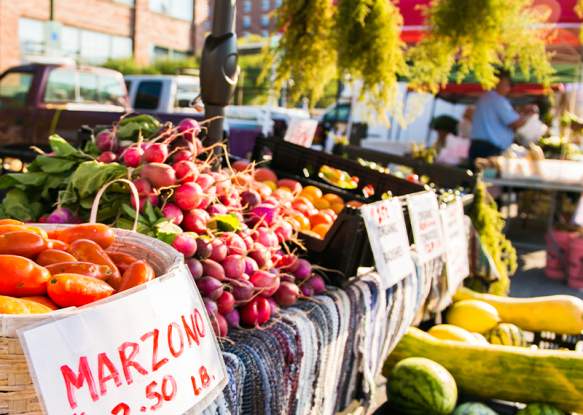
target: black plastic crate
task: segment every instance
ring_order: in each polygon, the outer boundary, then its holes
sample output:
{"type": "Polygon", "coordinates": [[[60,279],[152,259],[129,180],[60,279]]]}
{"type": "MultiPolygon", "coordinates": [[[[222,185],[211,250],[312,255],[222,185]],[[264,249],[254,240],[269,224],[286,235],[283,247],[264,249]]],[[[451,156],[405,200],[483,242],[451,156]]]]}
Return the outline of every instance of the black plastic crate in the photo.
{"type": "Polygon", "coordinates": [[[561,349],[576,350],[583,351],[583,334],[575,335],[560,334],[552,332],[536,332],[532,333],[526,332],[529,343],[536,346],[541,349],[561,349]]]}

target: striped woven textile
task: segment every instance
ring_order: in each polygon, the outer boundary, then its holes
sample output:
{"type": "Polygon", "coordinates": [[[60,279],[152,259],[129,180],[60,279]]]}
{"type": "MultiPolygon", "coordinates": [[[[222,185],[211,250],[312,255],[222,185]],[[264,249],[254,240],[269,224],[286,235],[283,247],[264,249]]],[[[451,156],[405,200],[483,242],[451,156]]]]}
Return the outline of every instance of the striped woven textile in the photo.
{"type": "Polygon", "coordinates": [[[205,415],[218,414],[224,415],[331,414],[344,409],[356,398],[365,405],[372,400],[375,389],[374,380],[380,373],[384,361],[425,303],[432,286],[432,273],[415,273],[389,289],[381,290],[381,279],[377,273],[371,272],[361,276],[342,290],[333,288],[325,295],[301,301],[293,307],[283,310],[267,327],[235,330],[230,333],[230,340],[222,343],[229,379],[229,383],[219,398],[205,411],[205,415]]]}

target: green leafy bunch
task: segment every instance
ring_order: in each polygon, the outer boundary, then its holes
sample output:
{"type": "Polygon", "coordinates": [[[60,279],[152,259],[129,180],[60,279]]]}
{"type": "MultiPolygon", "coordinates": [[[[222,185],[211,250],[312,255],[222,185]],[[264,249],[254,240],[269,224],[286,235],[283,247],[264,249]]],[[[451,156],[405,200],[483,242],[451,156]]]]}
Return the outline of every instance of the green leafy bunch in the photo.
{"type": "Polygon", "coordinates": [[[545,84],[549,84],[553,71],[550,61],[550,56],[546,49],[545,34],[538,26],[547,19],[546,13],[532,7],[533,0],[474,0],[470,1],[448,0],[432,0],[431,4],[423,9],[430,29],[427,36],[417,45],[408,51],[408,58],[411,62],[411,86],[418,90],[437,92],[440,86],[447,83],[451,72],[456,70],[458,83],[472,72],[485,88],[490,89],[497,83],[496,71],[498,67],[503,67],[514,73],[516,65],[527,79],[533,76],[545,84]]]}

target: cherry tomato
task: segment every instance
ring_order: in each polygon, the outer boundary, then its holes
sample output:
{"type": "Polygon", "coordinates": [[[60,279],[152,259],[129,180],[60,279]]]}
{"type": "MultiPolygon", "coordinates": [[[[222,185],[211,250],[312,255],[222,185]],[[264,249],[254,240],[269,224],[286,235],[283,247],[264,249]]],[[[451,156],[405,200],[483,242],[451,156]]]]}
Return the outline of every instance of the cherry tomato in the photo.
{"type": "Polygon", "coordinates": [[[38,314],[51,312],[53,310],[51,308],[45,305],[36,302],[14,297],[0,295],[0,314],[38,314]]]}
{"type": "Polygon", "coordinates": [[[66,243],[55,239],[49,239],[47,242],[47,247],[50,249],[54,249],[63,251],[67,251],[69,247],[70,246],[66,243]]]}
{"type": "Polygon", "coordinates": [[[83,224],[55,230],[48,233],[49,237],[52,239],[56,239],[64,242],[68,244],[80,239],[86,239],[94,241],[104,249],[108,248],[115,241],[115,236],[113,230],[106,225],[102,224],[83,224]]]}
{"type": "Polygon", "coordinates": [[[46,249],[47,245],[47,241],[38,234],[28,231],[17,231],[15,232],[10,232],[0,235],[0,254],[5,255],[18,255],[30,258],[34,257],[46,249]]]}
{"type": "Polygon", "coordinates": [[[108,250],[107,253],[111,259],[115,264],[119,270],[119,272],[123,274],[128,268],[132,264],[138,259],[131,255],[119,252],[114,252],[108,250]]]}
{"type": "Polygon", "coordinates": [[[78,274],[66,273],[64,274],[57,274],[50,279],[47,289],[49,297],[53,302],[62,307],[66,307],[75,306],[79,307],[110,296],[114,293],[114,289],[110,285],[103,281],[95,278],[78,274]]]}
{"type": "Polygon", "coordinates": [[[36,259],[36,261],[39,265],[44,266],[65,262],[73,262],[77,261],[74,256],[64,251],[55,249],[46,249],[40,253],[36,259]]]}
{"type": "Polygon", "coordinates": [[[17,220],[11,219],[0,219],[0,225],[10,224],[17,225],[25,225],[25,223],[17,220]]]}
{"type": "Polygon", "coordinates": [[[45,268],[28,259],[21,256],[11,255],[0,255],[0,269],[2,273],[0,280],[0,295],[5,295],[18,297],[29,296],[42,295],[46,294],[47,286],[47,282],[50,278],[50,272],[45,268]]]}
{"type": "Polygon", "coordinates": [[[67,262],[55,263],[46,266],[46,267],[52,275],[67,273],[71,273],[83,275],[104,280],[106,280],[112,276],[113,272],[109,266],[105,265],[99,265],[88,262],[80,262],[77,261],[73,262],[67,262]]]}
{"type": "Polygon", "coordinates": [[[52,310],[57,310],[59,307],[47,297],[45,296],[32,296],[30,297],[22,297],[21,300],[25,300],[43,305],[51,309],[52,310]]]}
{"type": "Polygon", "coordinates": [[[79,239],[70,244],[69,251],[72,255],[80,261],[92,263],[98,265],[104,265],[109,267],[112,272],[111,276],[106,280],[116,291],[121,283],[121,275],[114,263],[108,255],[96,242],[86,239],[79,239]]]}
{"type": "Polygon", "coordinates": [[[22,231],[26,231],[35,233],[39,235],[45,239],[47,238],[47,232],[37,227],[24,224],[5,224],[0,226],[0,235],[10,232],[22,231]]]}
{"type": "Polygon", "coordinates": [[[123,275],[122,281],[118,291],[123,291],[131,288],[145,283],[155,278],[155,274],[151,266],[147,263],[145,261],[139,260],[130,265],[123,275]]]}

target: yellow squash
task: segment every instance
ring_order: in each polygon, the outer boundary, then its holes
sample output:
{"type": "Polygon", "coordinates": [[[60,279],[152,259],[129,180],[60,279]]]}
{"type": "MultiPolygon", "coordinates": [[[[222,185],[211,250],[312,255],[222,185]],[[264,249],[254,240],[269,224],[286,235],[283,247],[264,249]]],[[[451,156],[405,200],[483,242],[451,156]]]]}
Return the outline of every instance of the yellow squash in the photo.
{"type": "Polygon", "coordinates": [[[512,323],[524,330],[535,331],[550,331],[563,334],[580,334],[583,330],[583,300],[570,295],[558,295],[528,298],[518,298],[504,297],[487,294],[480,294],[466,288],[460,288],[454,297],[454,301],[473,299],[486,302],[496,308],[503,322],[512,323]]]}
{"type": "Polygon", "coordinates": [[[33,301],[7,296],[0,296],[0,314],[41,314],[53,311],[48,307],[42,304],[33,301]]]}
{"type": "Polygon", "coordinates": [[[455,326],[450,324],[442,324],[431,327],[427,332],[434,337],[444,340],[449,340],[458,341],[475,344],[479,343],[478,339],[470,332],[460,327],[455,326]]]}
{"type": "Polygon", "coordinates": [[[447,323],[457,326],[472,332],[484,333],[497,326],[500,321],[500,317],[496,308],[485,302],[476,300],[463,300],[453,304],[448,311],[446,317],[447,323]]]}
{"type": "Polygon", "coordinates": [[[430,359],[444,366],[453,376],[460,390],[467,395],[480,399],[497,399],[527,403],[540,402],[551,404],[565,411],[576,412],[583,412],[583,353],[554,350],[533,350],[518,347],[495,345],[478,345],[438,339],[416,328],[410,328],[385,363],[383,372],[386,376],[398,362],[409,357],[422,357],[430,359]]]}

